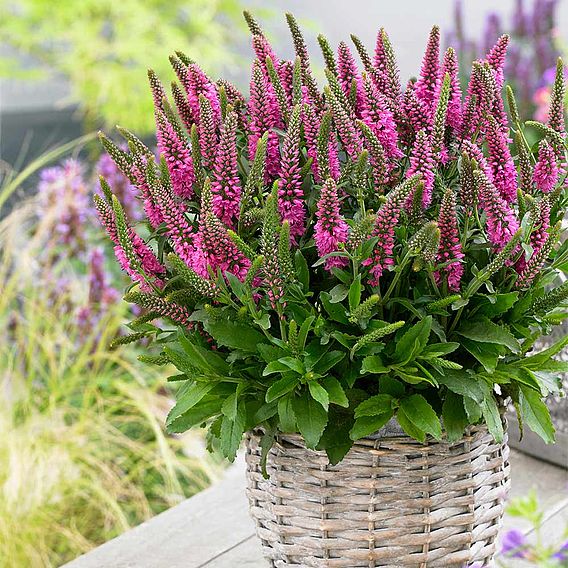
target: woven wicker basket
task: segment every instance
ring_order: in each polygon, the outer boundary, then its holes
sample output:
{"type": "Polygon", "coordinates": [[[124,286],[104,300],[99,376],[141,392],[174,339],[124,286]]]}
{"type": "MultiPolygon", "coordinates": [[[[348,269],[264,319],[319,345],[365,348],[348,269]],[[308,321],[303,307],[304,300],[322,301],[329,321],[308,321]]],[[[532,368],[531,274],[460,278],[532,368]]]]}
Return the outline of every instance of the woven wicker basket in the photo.
{"type": "Polygon", "coordinates": [[[432,442],[423,445],[404,435],[359,440],[340,464],[330,467],[325,453],[306,449],[300,437],[295,435],[280,435],[270,453],[267,464],[269,479],[264,479],[261,472],[259,436],[252,432],[247,439],[247,492],[250,508],[265,555],[272,567],[294,566],[313,567],[410,567],[491,566],[509,481],[508,447],[506,441],[498,445],[484,427],[472,427],[462,441],[453,444],[432,442]]]}

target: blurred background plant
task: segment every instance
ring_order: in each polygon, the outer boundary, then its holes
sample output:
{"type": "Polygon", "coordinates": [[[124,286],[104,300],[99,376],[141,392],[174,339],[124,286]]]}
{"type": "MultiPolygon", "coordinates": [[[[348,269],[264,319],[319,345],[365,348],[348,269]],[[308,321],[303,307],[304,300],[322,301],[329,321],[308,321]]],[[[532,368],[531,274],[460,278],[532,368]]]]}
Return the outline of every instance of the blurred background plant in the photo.
{"type": "Polygon", "coordinates": [[[97,246],[100,236],[91,220],[91,194],[95,185],[88,172],[73,158],[42,172],[37,195],[16,207],[0,224],[0,416],[0,563],[8,568],[28,566],[56,567],[206,487],[220,473],[220,465],[206,454],[200,434],[180,437],[166,436],[162,427],[171,402],[165,378],[168,371],[157,366],[154,374],[130,355],[132,350],[108,351],[109,342],[120,335],[126,313],[117,291],[125,286],[121,274],[108,271],[106,260],[111,251],[97,246]]]}
{"type": "Polygon", "coordinates": [[[92,0],[49,2],[42,0],[0,0],[0,42],[12,47],[17,55],[27,55],[40,65],[24,71],[19,57],[3,57],[0,76],[39,76],[41,69],[68,80],[71,86],[71,98],[83,114],[86,130],[123,124],[142,135],[150,133],[154,125],[151,94],[141,76],[149,66],[161,77],[169,73],[168,56],[178,49],[199,55],[200,64],[207,72],[218,73],[221,68],[230,68],[235,56],[232,29],[241,23],[240,1],[236,0],[186,0],[179,2],[163,0],[92,0]]]}
{"type": "Polygon", "coordinates": [[[446,44],[455,47],[459,55],[462,72],[468,70],[473,60],[483,58],[495,43],[495,39],[505,33],[511,36],[511,43],[508,50],[505,72],[508,83],[513,87],[522,116],[528,118],[533,117],[540,121],[546,121],[550,96],[550,86],[553,82],[557,57],[561,55],[561,38],[557,23],[558,0],[516,0],[509,24],[505,23],[498,12],[487,13],[483,30],[479,38],[469,38],[465,23],[464,12],[465,3],[461,0],[457,0],[455,4],[453,29],[446,36],[446,44]]]}
{"type": "MultiPolygon", "coordinates": [[[[502,537],[501,546],[501,554],[506,560],[499,565],[505,567],[537,566],[541,568],[556,568],[568,566],[568,524],[563,528],[563,536],[556,542],[550,545],[550,539],[543,540],[542,527],[545,520],[545,515],[540,505],[535,491],[531,491],[527,496],[512,500],[507,509],[508,515],[529,524],[530,529],[523,531],[517,528],[508,530],[502,537]]],[[[562,526],[557,528],[562,530],[562,526]]]]}

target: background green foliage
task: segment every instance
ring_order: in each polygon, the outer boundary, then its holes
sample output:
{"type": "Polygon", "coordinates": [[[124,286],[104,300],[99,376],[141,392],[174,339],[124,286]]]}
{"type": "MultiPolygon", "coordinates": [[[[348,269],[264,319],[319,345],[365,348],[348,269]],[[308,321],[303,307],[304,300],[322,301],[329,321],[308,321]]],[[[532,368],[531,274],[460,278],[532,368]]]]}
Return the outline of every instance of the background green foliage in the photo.
{"type": "MultiPolygon", "coordinates": [[[[170,2],[166,0],[92,0],[47,2],[43,0],[0,0],[0,41],[12,46],[22,53],[27,54],[70,81],[73,101],[79,104],[88,126],[125,124],[143,134],[151,133],[153,126],[152,100],[145,76],[147,67],[154,68],[160,76],[169,70],[168,55],[181,48],[190,55],[199,53],[199,60],[204,69],[214,74],[234,61],[230,28],[240,19],[239,0],[187,0],[180,2],[170,2]]],[[[20,61],[5,59],[0,69],[3,75],[13,75],[18,69],[20,61]]]]}

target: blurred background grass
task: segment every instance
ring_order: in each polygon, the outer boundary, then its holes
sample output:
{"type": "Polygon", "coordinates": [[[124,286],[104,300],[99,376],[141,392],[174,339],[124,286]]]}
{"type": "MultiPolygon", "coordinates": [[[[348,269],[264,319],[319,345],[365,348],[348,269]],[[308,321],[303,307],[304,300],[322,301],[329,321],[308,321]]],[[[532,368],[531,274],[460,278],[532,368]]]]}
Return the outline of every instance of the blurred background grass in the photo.
{"type": "Polygon", "coordinates": [[[145,366],[136,359],[136,347],[109,352],[108,343],[122,334],[127,308],[120,298],[126,282],[117,269],[91,206],[98,171],[103,173],[135,222],[141,218],[134,190],[93,142],[96,128],[112,129],[117,122],[153,142],[153,110],[145,72],[151,66],[166,84],[173,78],[167,57],[178,48],[197,60],[215,79],[221,74],[247,92],[246,78],[252,57],[240,11],[252,7],[282,58],[293,56],[281,11],[292,10],[304,25],[317,72],[322,70],[315,37],[324,31],[333,46],[354,31],[372,48],[377,28],[385,25],[397,51],[403,80],[418,69],[429,27],[436,22],[446,31],[446,42],[462,48],[464,69],[487,48],[487,42],[504,32],[514,32],[513,45],[522,61],[506,75],[524,87],[521,103],[529,115],[547,110],[546,71],[565,44],[560,30],[568,28],[568,3],[549,0],[463,3],[461,14],[452,0],[439,0],[435,4],[418,0],[360,0],[356,2],[277,0],[269,8],[259,0],[121,0],[60,0],[0,0],[0,181],[0,433],[0,567],[57,566],[201,490],[217,478],[222,468],[215,456],[209,456],[199,432],[177,437],[165,435],[162,422],[171,403],[166,368],[145,366]],[[520,5],[537,34],[515,30],[520,5]]]}

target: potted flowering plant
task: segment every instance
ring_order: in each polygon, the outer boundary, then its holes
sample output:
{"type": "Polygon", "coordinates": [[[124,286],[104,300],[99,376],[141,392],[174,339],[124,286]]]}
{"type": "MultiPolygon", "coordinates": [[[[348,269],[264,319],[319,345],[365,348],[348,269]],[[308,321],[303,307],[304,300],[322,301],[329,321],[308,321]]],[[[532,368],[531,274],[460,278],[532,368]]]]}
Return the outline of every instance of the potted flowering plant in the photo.
{"type": "Polygon", "coordinates": [[[155,108],[159,159],[130,132],[122,129],[128,152],[101,135],[106,150],[140,193],[151,234],[142,240],[104,179],[96,204],[120,263],[135,283],[125,298],[144,309],[122,342],[154,338],[144,359],[157,365],[172,363],[180,372],[170,380],[179,387],[167,424],[172,433],[206,425],[210,443],[232,461],[246,432],[249,500],[265,552],[274,566],[448,566],[491,561],[509,477],[503,407],[512,400],[521,422],[552,443],[555,434],[542,398],[558,388],[558,374],[567,367],[553,358],[568,342],[567,337],[540,354],[530,351],[536,339],[566,317],[567,284],[554,288],[558,273],[568,267],[568,244],[560,245],[560,224],[568,199],[564,189],[566,154],[563,108],[564,84],[560,61],[547,123],[522,124],[509,90],[510,122],[502,98],[507,37],[502,36],[484,60],[475,62],[465,97],[460,90],[456,52],[448,48],[441,61],[439,28],[432,28],[419,77],[402,89],[391,42],[381,28],[373,56],[352,36],[364,70],[360,71],[348,44],[340,43],[336,56],[323,36],[319,38],[326,66],[327,86],[321,91],[313,77],[304,40],[292,15],[287,16],[297,56],[293,62],[278,59],[258,23],[246,13],[255,53],[248,100],[229,82],[212,80],[182,52],[170,57],[180,83],[172,83],[173,105],[156,75],[149,73],[155,108]],[[542,139],[536,149],[527,146],[524,127],[536,128],[542,139]]]}

